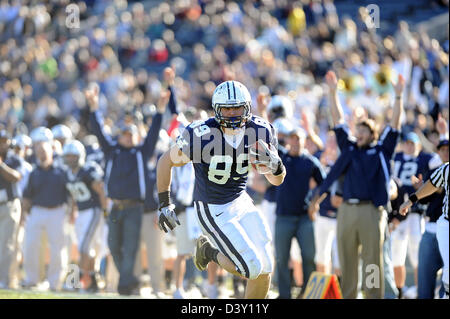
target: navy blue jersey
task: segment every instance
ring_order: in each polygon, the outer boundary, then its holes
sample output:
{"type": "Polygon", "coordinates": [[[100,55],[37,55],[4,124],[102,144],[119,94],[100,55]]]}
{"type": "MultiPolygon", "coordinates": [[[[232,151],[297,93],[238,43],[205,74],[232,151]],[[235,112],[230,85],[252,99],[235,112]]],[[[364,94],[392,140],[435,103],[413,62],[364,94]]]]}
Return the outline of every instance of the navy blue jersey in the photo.
{"type": "MultiPolygon", "coordinates": [[[[1,203],[13,200],[16,198],[20,197],[19,183],[12,183],[6,180],[0,175],[0,203],[1,203]]],[[[12,169],[19,171],[21,174],[22,160],[16,155],[9,155],[4,161],[6,165],[12,169]]]]}
{"type": "Polygon", "coordinates": [[[24,191],[23,197],[29,199],[33,206],[52,207],[60,206],[68,201],[68,192],[66,188],[67,178],[67,171],[62,167],[52,164],[46,171],[39,166],[34,166],[29,178],[28,183],[24,191]]]}
{"type": "Polygon", "coordinates": [[[286,169],[286,176],[283,183],[277,187],[277,201],[276,214],[279,216],[297,216],[307,214],[310,198],[312,194],[309,187],[310,178],[313,178],[319,186],[325,178],[326,174],[318,159],[306,152],[305,152],[298,156],[292,156],[287,153],[282,155],[281,158],[286,169]]]}
{"type": "Polygon", "coordinates": [[[94,148],[91,146],[87,146],[86,149],[86,162],[96,162],[103,170],[105,167],[105,165],[104,154],[100,148],[98,147],[94,148]]]}
{"type": "Polygon", "coordinates": [[[249,167],[248,158],[249,146],[253,144],[259,139],[276,146],[277,142],[274,132],[274,128],[271,124],[259,117],[253,116],[242,131],[241,140],[236,142],[235,148],[229,144],[215,119],[211,118],[205,121],[197,121],[190,124],[177,139],[177,144],[184,154],[192,160],[195,172],[195,184],[193,197],[194,201],[202,201],[211,204],[224,204],[230,202],[238,197],[245,191],[248,175],[249,167]]]}
{"type": "Polygon", "coordinates": [[[77,204],[78,210],[82,211],[91,208],[97,207],[101,207],[101,205],[98,194],[92,187],[92,183],[96,181],[102,181],[104,175],[103,171],[99,165],[95,162],[87,162],[84,166],[80,168],[76,174],[74,174],[71,172],[68,173],[68,180],[66,186],[69,191],[77,204]]]}
{"type": "Polygon", "coordinates": [[[409,156],[401,152],[394,155],[394,166],[393,175],[401,181],[401,187],[407,192],[405,193],[411,194],[416,191],[412,185],[411,176],[417,176],[421,173],[424,178],[429,175],[430,169],[430,162],[434,155],[427,153],[421,152],[417,157],[409,156]]]}
{"type": "MultiPolygon", "coordinates": [[[[430,176],[430,171],[434,168],[438,166],[441,162],[435,162],[433,154],[422,152],[416,157],[406,155],[402,152],[395,154],[394,159],[394,167],[393,172],[394,176],[400,180],[403,191],[409,195],[416,191],[412,184],[411,177],[414,176],[418,177],[419,174],[422,174],[424,181],[427,176],[430,176]]],[[[426,207],[421,200],[413,206],[411,210],[413,212],[418,212],[423,213],[426,209],[426,207]]]]}

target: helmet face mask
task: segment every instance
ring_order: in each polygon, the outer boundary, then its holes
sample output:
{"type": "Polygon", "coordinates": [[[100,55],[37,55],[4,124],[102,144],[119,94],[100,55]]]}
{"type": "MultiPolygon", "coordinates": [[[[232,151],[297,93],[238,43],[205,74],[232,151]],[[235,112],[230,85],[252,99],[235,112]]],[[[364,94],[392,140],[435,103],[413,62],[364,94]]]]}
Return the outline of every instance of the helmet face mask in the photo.
{"type": "Polygon", "coordinates": [[[215,119],[222,127],[236,129],[243,127],[247,121],[251,120],[251,96],[247,89],[242,83],[235,81],[227,81],[220,84],[215,90],[212,99],[212,106],[215,112],[215,119]],[[244,110],[242,115],[230,117],[231,116],[224,116],[222,110],[225,108],[238,108],[243,106],[244,110]]]}

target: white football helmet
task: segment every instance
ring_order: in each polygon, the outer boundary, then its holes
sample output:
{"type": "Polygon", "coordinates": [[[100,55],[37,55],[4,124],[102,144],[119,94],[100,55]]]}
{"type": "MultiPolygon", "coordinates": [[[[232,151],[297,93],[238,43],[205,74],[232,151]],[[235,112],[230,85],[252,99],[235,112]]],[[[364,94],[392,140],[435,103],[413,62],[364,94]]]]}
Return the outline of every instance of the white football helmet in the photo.
{"type": "Polygon", "coordinates": [[[272,119],[272,121],[276,119],[281,117],[292,118],[293,116],[293,111],[294,109],[292,101],[287,97],[279,95],[275,95],[273,96],[272,96],[267,108],[269,115],[272,119]]]}
{"type": "Polygon", "coordinates": [[[291,133],[294,128],[294,126],[291,122],[291,121],[286,118],[277,118],[272,124],[275,129],[276,129],[277,133],[282,133],[280,134],[288,135],[291,133]]]}
{"type": "Polygon", "coordinates": [[[41,126],[32,130],[30,134],[31,139],[33,143],[42,142],[53,142],[53,134],[51,130],[43,126],[41,126]]]}
{"type": "MultiPolygon", "coordinates": [[[[84,164],[86,155],[85,148],[81,142],[77,140],[71,140],[66,143],[63,148],[63,156],[70,155],[77,155],[78,157],[78,166],[82,166],[84,164]]],[[[70,163],[65,163],[69,166],[71,166],[70,163]]],[[[63,160],[66,162],[66,159],[63,160]]]]}
{"type": "Polygon", "coordinates": [[[234,129],[243,127],[247,121],[251,119],[251,96],[247,88],[241,83],[237,81],[226,81],[218,85],[215,90],[212,97],[212,106],[215,112],[215,119],[221,126],[234,129]],[[226,117],[222,115],[222,108],[230,108],[239,107],[244,106],[244,111],[243,115],[235,117],[226,117]]]}
{"type": "Polygon", "coordinates": [[[28,136],[24,134],[18,134],[20,135],[16,135],[13,139],[13,145],[20,148],[20,149],[24,149],[26,147],[31,147],[32,145],[32,139],[28,136]]]}
{"type": "Polygon", "coordinates": [[[59,139],[63,139],[68,140],[72,139],[72,133],[69,127],[63,124],[60,124],[53,126],[51,130],[53,134],[54,138],[59,139]]]}

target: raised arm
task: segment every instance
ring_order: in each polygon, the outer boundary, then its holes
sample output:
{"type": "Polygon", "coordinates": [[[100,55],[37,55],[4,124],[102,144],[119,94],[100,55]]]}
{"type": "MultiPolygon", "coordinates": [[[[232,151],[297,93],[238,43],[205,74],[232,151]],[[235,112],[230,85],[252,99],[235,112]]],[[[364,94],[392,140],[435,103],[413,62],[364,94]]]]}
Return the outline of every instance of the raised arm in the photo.
{"type": "Polygon", "coordinates": [[[174,83],[176,74],[175,73],[175,69],[172,67],[166,67],[163,72],[163,86],[168,88],[168,89],[170,93],[170,97],[168,103],[168,107],[172,115],[173,114],[178,114],[178,111],[176,103],[174,88],[174,83]]]}
{"type": "Polygon", "coordinates": [[[324,149],[324,145],[322,140],[321,139],[316,133],[313,126],[310,122],[307,114],[303,111],[302,110],[302,114],[301,114],[305,130],[306,130],[308,136],[311,140],[316,146],[319,150],[323,150],[324,149]]]}
{"type": "Polygon", "coordinates": [[[436,129],[438,132],[440,136],[440,140],[447,139],[449,138],[449,134],[448,125],[446,121],[440,113],[438,114],[438,118],[435,124],[436,129]]]}
{"type": "Polygon", "coordinates": [[[393,129],[400,130],[401,126],[401,124],[400,119],[403,112],[403,96],[405,85],[405,81],[402,75],[399,75],[398,80],[396,84],[392,83],[393,86],[395,91],[395,100],[392,118],[390,124],[393,129]]]}
{"type": "Polygon", "coordinates": [[[171,94],[169,90],[162,90],[159,99],[157,103],[157,114],[154,115],[150,128],[147,133],[143,146],[143,153],[146,158],[152,158],[157,142],[159,138],[159,133],[161,128],[162,122],[162,116],[165,111],[169,98],[171,94]]]}
{"type": "Polygon", "coordinates": [[[88,106],[90,111],[89,118],[91,129],[94,135],[97,136],[99,143],[101,147],[104,152],[108,152],[111,147],[115,145],[114,141],[111,138],[104,130],[103,125],[104,127],[103,120],[98,112],[99,104],[99,87],[97,83],[91,83],[85,91],[85,95],[88,106]]]}
{"type": "Polygon", "coordinates": [[[338,80],[335,73],[332,71],[328,71],[325,77],[326,78],[326,82],[329,88],[329,96],[330,110],[334,127],[341,124],[345,123],[342,107],[338,97],[337,90],[338,80]]]}

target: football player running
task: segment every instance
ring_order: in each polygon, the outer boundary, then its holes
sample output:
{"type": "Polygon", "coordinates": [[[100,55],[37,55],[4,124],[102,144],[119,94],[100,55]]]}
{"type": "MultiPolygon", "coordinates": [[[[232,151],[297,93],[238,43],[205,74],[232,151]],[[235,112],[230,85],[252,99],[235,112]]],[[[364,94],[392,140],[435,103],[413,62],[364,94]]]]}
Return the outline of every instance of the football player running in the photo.
{"type": "Polygon", "coordinates": [[[264,120],[251,114],[251,95],[242,83],[235,81],[226,81],[217,86],[212,97],[212,105],[216,116],[205,121],[192,122],[178,138],[176,144],[159,159],[157,167],[157,185],[159,196],[159,227],[167,232],[167,227],[171,230],[179,224],[170,199],[171,167],[176,166],[183,166],[192,160],[195,172],[194,202],[198,218],[204,234],[197,239],[194,263],[199,270],[205,270],[211,260],[233,274],[248,279],[245,298],[254,299],[265,298],[269,289],[273,264],[273,255],[270,248],[272,237],[269,227],[245,190],[246,186],[250,163],[272,184],[278,186],[283,182],[286,172],[276,148],[277,141],[274,127],[264,120]]]}

